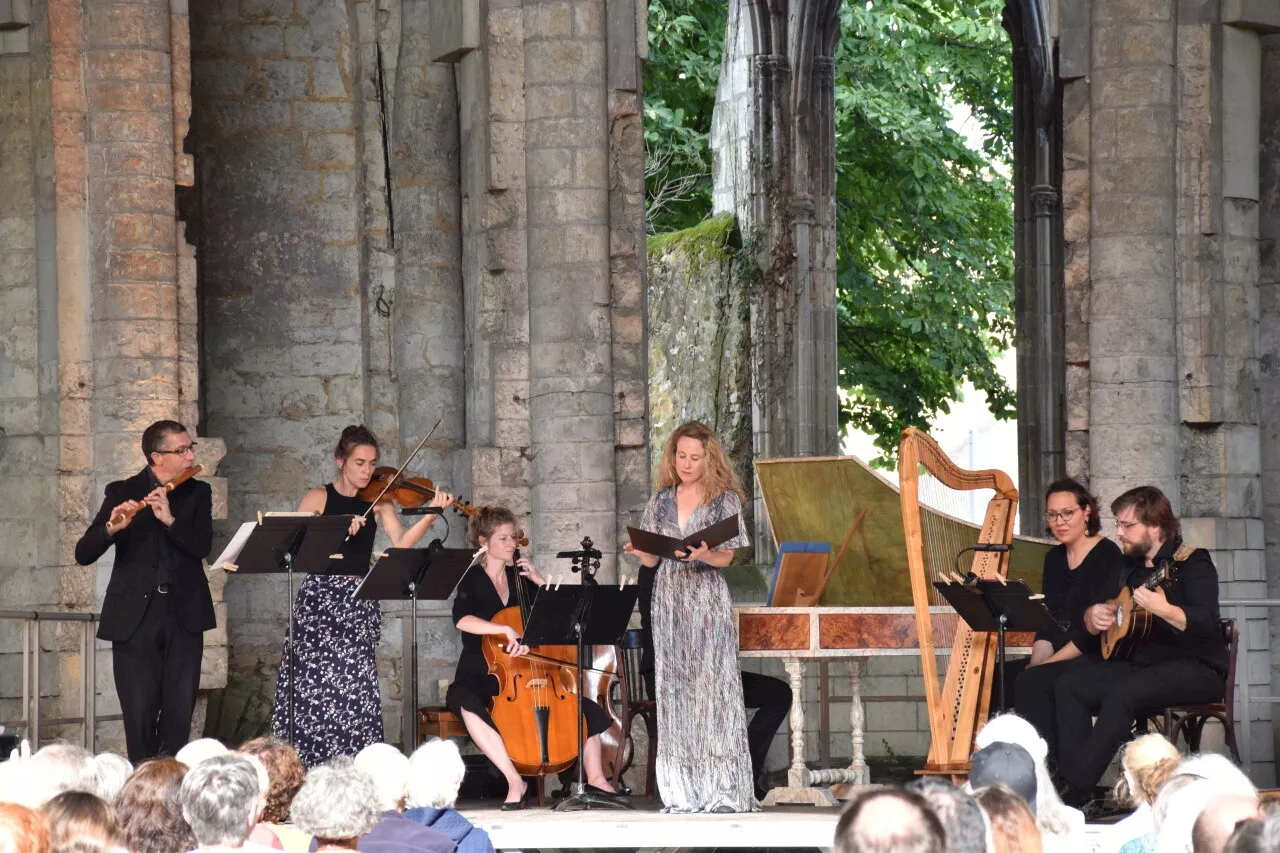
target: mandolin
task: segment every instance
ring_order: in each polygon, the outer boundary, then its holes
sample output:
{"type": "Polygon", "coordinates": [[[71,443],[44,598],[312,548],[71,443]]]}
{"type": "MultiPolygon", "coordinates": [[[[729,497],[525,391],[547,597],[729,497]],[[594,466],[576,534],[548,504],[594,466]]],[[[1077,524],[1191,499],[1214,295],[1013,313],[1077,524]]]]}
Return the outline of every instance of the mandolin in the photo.
{"type": "MultiPolygon", "coordinates": [[[[1115,598],[1105,603],[1115,613],[1115,623],[1101,636],[1102,658],[1109,660],[1128,660],[1133,653],[1151,634],[1157,617],[1137,604],[1133,599],[1133,591],[1126,585],[1115,598]]],[[[1150,590],[1169,585],[1177,563],[1166,560],[1140,585],[1150,590]]]]}

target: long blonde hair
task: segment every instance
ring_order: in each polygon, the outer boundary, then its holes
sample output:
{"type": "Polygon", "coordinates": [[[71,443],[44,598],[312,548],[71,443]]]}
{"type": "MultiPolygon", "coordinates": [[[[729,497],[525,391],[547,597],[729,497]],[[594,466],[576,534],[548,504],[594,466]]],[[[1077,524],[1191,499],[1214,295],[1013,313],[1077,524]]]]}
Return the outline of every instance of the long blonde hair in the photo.
{"type": "Polygon", "coordinates": [[[719,497],[727,490],[732,490],[742,499],[743,495],[736,473],[733,469],[718,437],[710,427],[698,421],[690,421],[680,426],[673,431],[665,446],[658,474],[658,488],[675,488],[680,482],[675,463],[676,448],[680,438],[691,438],[700,442],[706,452],[705,467],[701,480],[703,487],[702,505],[707,505],[719,497]]]}

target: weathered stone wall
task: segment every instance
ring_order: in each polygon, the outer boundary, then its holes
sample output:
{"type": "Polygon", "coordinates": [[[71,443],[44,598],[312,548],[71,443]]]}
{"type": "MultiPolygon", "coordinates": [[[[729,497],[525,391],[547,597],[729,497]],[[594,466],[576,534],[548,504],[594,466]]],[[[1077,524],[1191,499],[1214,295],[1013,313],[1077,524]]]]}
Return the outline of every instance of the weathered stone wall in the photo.
{"type": "MultiPolygon", "coordinates": [[[[182,152],[188,107],[185,3],[175,0],[118,3],[101,0],[53,0],[35,5],[27,26],[0,35],[0,138],[5,166],[0,182],[0,278],[3,294],[0,373],[0,453],[25,482],[9,482],[10,493],[24,497],[5,506],[0,523],[5,543],[4,601],[9,608],[97,610],[113,558],[109,552],[97,566],[76,567],[71,549],[100,502],[105,482],[137,471],[142,461],[137,439],[147,424],[162,417],[182,419],[195,431],[199,401],[194,268],[176,216],[175,183],[190,183],[190,157],[182,152]]],[[[79,632],[55,625],[42,631],[42,692],[59,700],[43,716],[73,716],[79,710],[79,632]]],[[[220,687],[225,674],[225,642],[220,628],[207,636],[202,687],[220,687]]],[[[224,513],[225,483],[215,477],[222,449],[216,439],[202,438],[201,460],[215,493],[215,514],[224,513]]],[[[99,714],[118,712],[107,650],[97,651],[99,714]]],[[[15,656],[7,659],[3,696],[13,696],[20,670],[15,656]]],[[[17,624],[3,625],[4,653],[15,651],[17,624]]],[[[99,729],[100,744],[119,745],[118,725],[99,729]]]]}
{"type": "MultiPolygon", "coordinates": [[[[1274,391],[1259,386],[1259,359],[1268,352],[1259,339],[1259,149],[1262,72],[1261,33],[1278,24],[1249,4],[1095,1],[1088,4],[1060,4],[1060,72],[1063,79],[1067,430],[1067,472],[1086,479],[1105,502],[1140,482],[1158,485],[1169,495],[1183,522],[1185,539],[1213,550],[1224,599],[1261,599],[1268,586],[1264,557],[1263,414],[1274,391]]],[[[1238,677],[1255,694],[1271,692],[1268,615],[1262,607],[1230,611],[1252,650],[1238,660],[1238,677]]],[[[1251,746],[1256,778],[1269,781],[1272,771],[1271,707],[1255,703],[1246,710],[1256,722],[1251,746]]]]}

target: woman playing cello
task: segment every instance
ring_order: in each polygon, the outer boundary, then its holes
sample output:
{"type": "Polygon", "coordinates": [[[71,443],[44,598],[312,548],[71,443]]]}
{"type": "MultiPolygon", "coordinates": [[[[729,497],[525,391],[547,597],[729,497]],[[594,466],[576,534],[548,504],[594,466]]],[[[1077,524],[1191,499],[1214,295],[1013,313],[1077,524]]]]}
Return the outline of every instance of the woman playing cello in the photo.
{"type": "MultiPolygon", "coordinates": [[[[491,621],[502,609],[516,604],[519,598],[517,585],[542,585],[544,580],[530,560],[517,556],[517,537],[514,514],[504,507],[479,507],[471,516],[469,534],[474,545],[486,548],[481,563],[469,570],[459,583],[451,615],[461,634],[463,648],[454,679],[444,699],[447,709],[460,716],[473,742],[489,758],[507,780],[508,790],[503,810],[522,809],[527,787],[510,758],[506,745],[490,715],[490,704],[499,691],[499,682],[491,673],[482,649],[483,635],[503,635],[505,652],[516,658],[530,654],[515,628],[491,621]]],[[[588,736],[581,752],[589,789],[599,793],[614,793],[602,769],[600,734],[608,730],[612,722],[600,707],[591,702],[581,702],[588,736]]]]}

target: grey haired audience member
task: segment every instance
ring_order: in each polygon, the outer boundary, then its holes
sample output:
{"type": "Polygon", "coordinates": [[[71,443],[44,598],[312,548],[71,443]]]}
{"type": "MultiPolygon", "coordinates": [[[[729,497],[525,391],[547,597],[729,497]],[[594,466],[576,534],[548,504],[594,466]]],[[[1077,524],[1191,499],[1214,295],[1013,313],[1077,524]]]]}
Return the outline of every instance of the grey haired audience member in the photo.
{"type": "Polygon", "coordinates": [[[916,792],[885,786],[869,786],[853,796],[837,823],[833,848],[836,853],[935,853],[946,849],[946,836],[942,825],[923,796],[916,792]]]}
{"type": "Polygon", "coordinates": [[[370,832],[379,823],[378,791],[368,775],[356,769],[350,758],[341,758],[310,770],[303,786],[293,801],[290,812],[293,826],[316,837],[319,848],[355,849],[360,837],[370,832]]]}
{"type": "Polygon", "coordinates": [[[25,774],[40,791],[41,804],[59,793],[74,791],[98,794],[97,766],[93,754],[80,746],[65,742],[55,742],[36,751],[25,764],[25,774]]]}
{"type": "Polygon", "coordinates": [[[133,765],[123,756],[113,753],[101,753],[94,758],[97,791],[97,795],[108,804],[113,804],[124,784],[133,771],[133,765]]]}
{"type": "Polygon", "coordinates": [[[946,836],[948,853],[985,853],[987,829],[982,810],[971,794],[943,778],[929,776],[917,779],[907,785],[907,789],[917,792],[927,801],[942,825],[946,836]]]}
{"type": "Polygon", "coordinates": [[[1207,803],[1194,823],[1191,836],[1193,853],[1223,853],[1228,840],[1240,822],[1259,817],[1259,797],[1235,793],[1219,794],[1207,803]]]}
{"type": "Polygon", "coordinates": [[[191,768],[183,780],[180,793],[183,814],[200,847],[242,847],[260,813],[258,772],[243,756],[228,754],[204,759],[191,768]]]}
{"type": "Polygon", "coordinates": [[[1280,850],[1280,809],[1273,808],[1264,812],[1262,817],[1242,821],[1228,840],[1225,853],[1270,853],[1280,850]]]}

